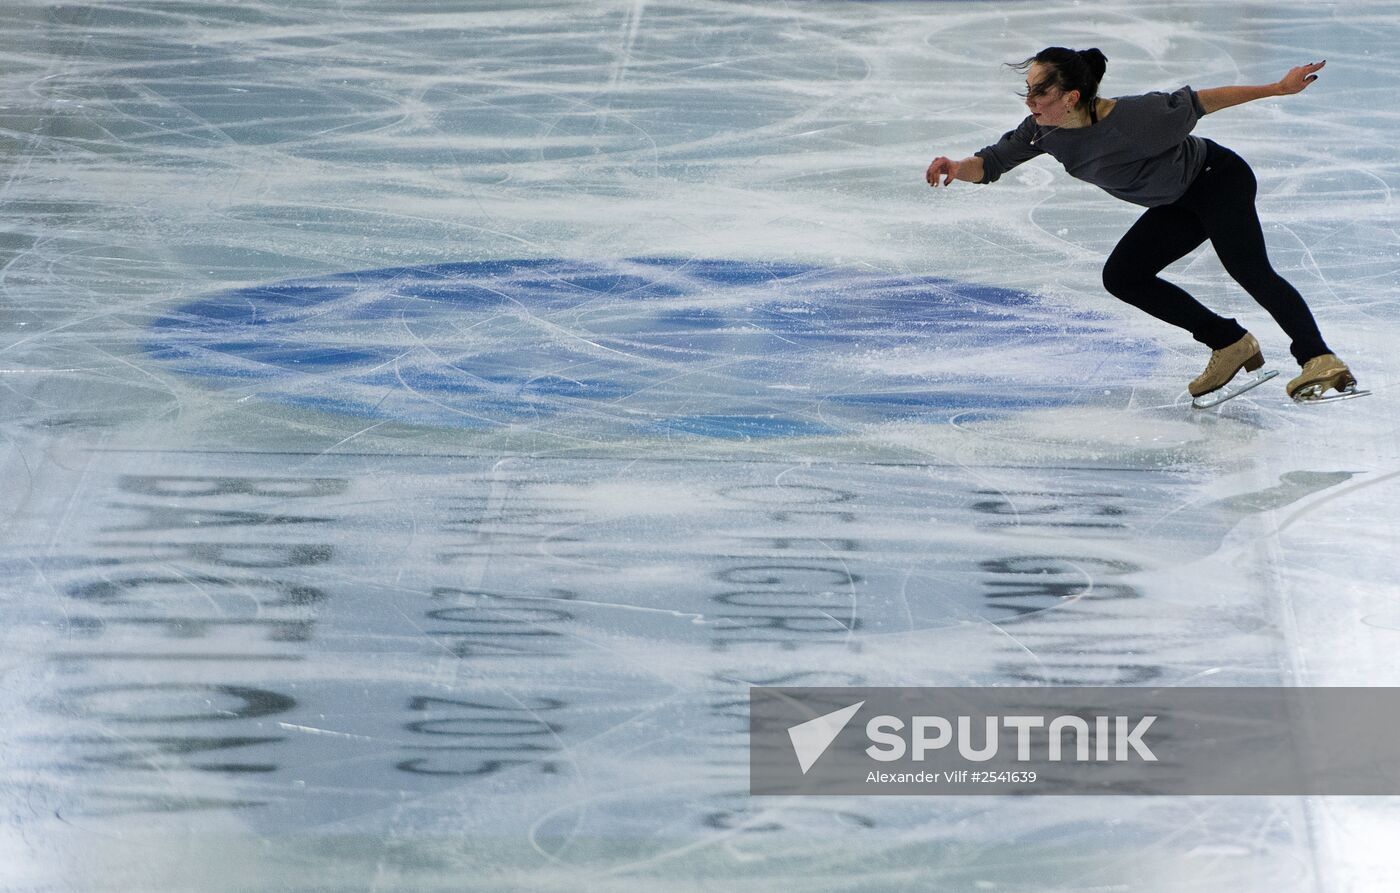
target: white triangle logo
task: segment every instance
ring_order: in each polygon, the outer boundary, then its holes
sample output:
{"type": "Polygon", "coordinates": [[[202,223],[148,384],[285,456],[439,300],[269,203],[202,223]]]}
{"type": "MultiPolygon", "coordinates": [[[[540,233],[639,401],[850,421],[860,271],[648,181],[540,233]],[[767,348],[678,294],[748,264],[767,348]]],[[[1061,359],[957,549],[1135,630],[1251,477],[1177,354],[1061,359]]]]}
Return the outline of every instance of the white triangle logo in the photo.
{"type": "Polygon", "coordinates": [[[799,761],[801,771],[805,775],[811,767],[824,753],[835,740],[865,702],[862,701],[853,705],[788,728],[789,736],[799,761]]]}

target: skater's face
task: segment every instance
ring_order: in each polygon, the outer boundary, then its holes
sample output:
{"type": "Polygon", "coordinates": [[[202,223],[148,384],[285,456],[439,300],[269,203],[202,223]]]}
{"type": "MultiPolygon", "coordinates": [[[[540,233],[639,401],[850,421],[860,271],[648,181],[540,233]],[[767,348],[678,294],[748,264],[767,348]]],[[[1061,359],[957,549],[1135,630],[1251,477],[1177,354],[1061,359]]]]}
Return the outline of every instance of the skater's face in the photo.
{"type": "Polygon", "coordinates": [[[1055,73],[1047,64],[1036,62],[1028,69],[1026,79],[1027,93],[1026,104],[1037,123],[1049,127],[1059,127],[1071,123],[1072,112],[1080,97],[1079,90],[1063,93],[1055,84],[1055,73]]]}

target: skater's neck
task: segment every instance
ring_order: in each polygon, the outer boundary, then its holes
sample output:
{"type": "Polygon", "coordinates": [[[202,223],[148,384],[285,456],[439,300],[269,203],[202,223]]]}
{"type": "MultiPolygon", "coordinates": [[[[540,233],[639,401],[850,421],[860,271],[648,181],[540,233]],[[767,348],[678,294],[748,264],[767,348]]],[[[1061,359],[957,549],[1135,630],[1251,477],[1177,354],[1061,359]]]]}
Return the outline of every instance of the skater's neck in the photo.
{"type": "Polygon", "coordinates": [[[1063,124],[1059,125],[1059,129],[1078,129],[1088,127],[1109,115],[1116,104],[1116,100],[1096,99],[1094,112],[1092,116],[1087,108],[1083,109],[1076,107],[1068,113],[1063,124]]]}

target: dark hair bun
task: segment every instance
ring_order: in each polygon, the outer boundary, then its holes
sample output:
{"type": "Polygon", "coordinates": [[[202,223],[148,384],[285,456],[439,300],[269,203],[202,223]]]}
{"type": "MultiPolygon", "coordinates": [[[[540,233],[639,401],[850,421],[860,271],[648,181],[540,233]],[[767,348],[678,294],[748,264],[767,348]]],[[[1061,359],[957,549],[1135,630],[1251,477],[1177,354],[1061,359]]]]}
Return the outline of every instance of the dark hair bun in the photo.
{"type": "Polygon", "coordinates": [[[1078,91],[1080,95],[1079,108],[1092,109],[1107,63],[1106,56],[1098,49],[1076,50],[1064,47],[1047,47],[1035,55],[1019,63],[1007,63],[1013,68],[1028,73],[1032,65],[1038,63],[1046,67],[1048,71],[1042,74],[1041,82],[1034,85],[1028,84],[1028,93],[1023,96],[1040,93],[1051,85],[1066,93],[1078,91]]]}
{"type": "Polygon", "coordinates": [[[1101,81],[1106,71],[1107,63],[1106,57],[1097,47],[1079,51],[1079,55],[1088,67],[1095,82],[1101,81]]]}

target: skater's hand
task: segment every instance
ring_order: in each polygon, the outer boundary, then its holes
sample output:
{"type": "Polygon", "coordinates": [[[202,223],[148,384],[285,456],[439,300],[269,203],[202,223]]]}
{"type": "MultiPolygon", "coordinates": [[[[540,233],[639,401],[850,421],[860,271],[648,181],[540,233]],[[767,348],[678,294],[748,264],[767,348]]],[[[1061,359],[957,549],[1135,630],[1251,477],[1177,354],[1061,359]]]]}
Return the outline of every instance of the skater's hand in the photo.
{"type": "Polygon", "coordinates": [[[1326,64],[1325,60],[1317,63],[1311,63],[1293,68],[1276,84],[1281,95],[1290,95],[1299,93],[1318,78],[1317,72],[1321,70],[1326,64]]]}
{"type": "Polygon", "coordinates": [[[943,178],[942,186],[949,186],[956,177],[960,168],[960,163],[949,158],[941,156],[933,159],[926,172],[926,180],[930,186],[935,187],[940,186],[939,179],[943,178]]]}

